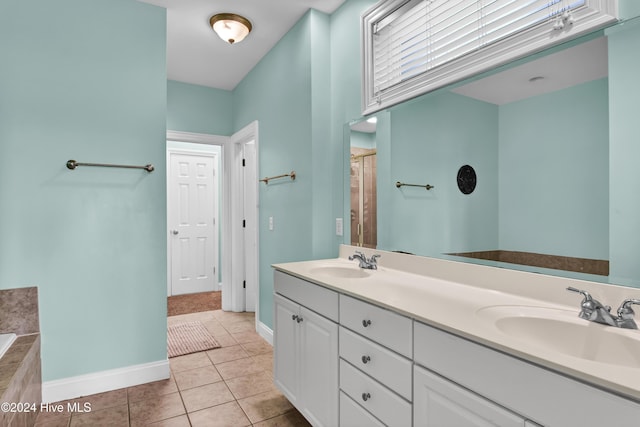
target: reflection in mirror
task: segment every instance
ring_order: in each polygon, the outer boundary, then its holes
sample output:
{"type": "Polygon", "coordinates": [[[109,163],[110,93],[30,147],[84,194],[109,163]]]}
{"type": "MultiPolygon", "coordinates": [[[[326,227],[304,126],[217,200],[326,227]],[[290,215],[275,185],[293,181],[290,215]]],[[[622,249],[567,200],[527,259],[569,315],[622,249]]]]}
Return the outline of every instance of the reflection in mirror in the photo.
{"type": "Polygon", "coordinates": [[[370,248],[376,248],[377,240],[377,195],[376,182],[377,178],[376,165],[376,127],[377,117],[371,118],[352,124],[350,134],[350,199],[351,245],[370,248]]]}
{"type": "Polygon", "coordinates": [[[610,177],[620,173],[614,164],[610,165],[609,124],[610,83],[608,74],[611,64],[607,57],[608,39],[600,32],[501,68],[498,72],[490,73],[420,97],[379,113],[386,114],[384,136],[378,123],[377,150],[377,248],[575,278],[620,284],[640,284],[640,278],[616,271],[616,265],[627,265],[628,252],[614,251],[613,244],[620,246],[619,239],[610,238],[610,197],[610,177]],[[477,186],[471,194],[463,194],[457,187],[457,173],[462,165],[472,165],[477,174],[477,186]],[[432,190],[399,191],[393,184],[399,180],[406,182],[428,182],[435,186],[432,190]]]}

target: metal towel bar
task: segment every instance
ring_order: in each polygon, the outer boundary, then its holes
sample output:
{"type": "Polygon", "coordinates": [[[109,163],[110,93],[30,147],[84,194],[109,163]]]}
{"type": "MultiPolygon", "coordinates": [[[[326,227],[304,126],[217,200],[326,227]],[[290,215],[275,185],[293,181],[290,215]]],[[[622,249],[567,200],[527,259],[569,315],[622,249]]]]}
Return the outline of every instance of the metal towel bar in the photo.
{"type": "Polygon", "coordinates": [[[296,172],[294,171],[292,171],[288,174],[284,174],[276,176],[269,177],[265,177],[265,178],[258,180],[261,182],[265,182],[265,184],[268,184],[270,180],[287,177],[290,177],[292,181],[296,179],[296,172]]]}
{"type": "Polygon", "coordinates": [[[398,181],[395,185],[398,189],[399,188],[403,186],[420,187],[421,187],[426,189],[427,191],[435,187],[433,186],[428,184],[424,185],[412,184],[402,183],[398,181]]]}
{"type": "Polygon", "coordinates": [[[68,160],[66,164],[67,168],[71,170],[75,169],[79,166],[85,166],[108,167],[124,168],[135,169],[143,169],[148,172],[152,172],[155,168],[152,164],[148,164],[143,166],[129,165],[106,164],[102,163],[90,163],[78,162],[75,160],[68,160]]]}

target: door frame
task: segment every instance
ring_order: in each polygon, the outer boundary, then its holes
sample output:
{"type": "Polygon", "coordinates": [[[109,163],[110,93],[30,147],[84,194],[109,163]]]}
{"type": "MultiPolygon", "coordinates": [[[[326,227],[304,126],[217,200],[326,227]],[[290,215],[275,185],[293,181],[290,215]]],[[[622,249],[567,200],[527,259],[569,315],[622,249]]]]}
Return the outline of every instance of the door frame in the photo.
{"type": "MultiPolygon", "coordinates": [[[[167,130],[166,141],[172,141],[208,145],[215,145],[221,147],[220,170],[219,177],[222,177],[221,193],[222,199],[222,207],[219,211],[219,219],[221,226],[221,231],[218,236],[221,241],[220,265],[218,267],[223,274],[231,268],[231,261],[230,257],[226,257],[224,253],[229,253],[227,246],[231,244],[231,241],[225,237],[229,231],[226,227],[229,220],[229,215],[226,208],[229,196],[227,187],[229,179],[228,172],[228,167],[225,163],[225,148],[228,145],[229,137],[223,136],[176,131],[167,130]]],[[[171,245],[170,224],[168,224],[168,213],[167,215],[167,295],[171,295],[171,245]]],[[[167,167],[166,170],[166,184],[168,181],[168,176],[170,169],[169,161],[170,163],[169,149],[165,147],[167,167]]],[[[165,185],[166,189],[167,211],[168,212],[168,204],[170,200],[169,186],[165,185]]],[[[186,153],[200,154],[195,150],[190,152],[182,150],[186,153]]],[[[224,275],[220,278],[224,283],[224,275]]]]}
{"type": "Polygon", "coordinates": [[[246,294],[242,283],[245,278],[252,278],[256,281],[255,286],[255,302],[256,324],[259,324],[259,297],[260,293],[259,278],[259,195],[257,178],[253,182],[245,183],[242,162],[243,145],[250,141],[254,141],[256,164],[247,166],[254,168],[252,175],[258,177],[259,150],[258,137],[258,121],[253,121],[230,137],[230,149],[226,150],[225,159],[232,168],[232,173],[230,193],[236,195],[231,201],[230,205],[233,248],[231,253],[233,259],[244,259],[244,263],[238,262],[233,264],[231,283],[223,283],[222,303],[223,309],[228,309],[232,311],[246,311],[246,294]],[[253,235],[246,236],[254,241],[255,251],[245,258],[246,253],[244,248],[245,234],[242,225],[245,209],[255,209],[256,222],[253,235]],[[244,188],[249,185],[254,186],[255,199],[245,208],[244,188]],[[232,297],[225,299],[224,286],[228,286],[232,297]]]}

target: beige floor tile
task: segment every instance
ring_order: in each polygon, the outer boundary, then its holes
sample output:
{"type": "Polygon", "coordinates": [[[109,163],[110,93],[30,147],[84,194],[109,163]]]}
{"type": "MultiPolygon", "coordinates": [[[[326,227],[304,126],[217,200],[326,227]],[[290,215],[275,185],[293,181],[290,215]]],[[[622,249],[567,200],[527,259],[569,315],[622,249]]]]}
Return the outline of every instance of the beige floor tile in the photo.
{"type": "Polygon", "coordinates": [[[267,353],[251,356],[257,366],[264,370],[273,372],[273,352],[269,352],[271,353],[267,353]]]}
{"type": "Polygon", "coordinates": [[[181,416],[155,422],[147,425],[155,427],[189,427],[191,426],[187,415],[181,415],[181,416]]]}
{"type": "Polygon", "coordinates": [[[264,393],[238,400],[238,403],[242,408],[251,422],[255,423],[269,419],[286,413],[292,409],[293,407],[289,401],[280,393],[275,391],[270,391],[264,393]]]}
{"type": "Polygon", "coordinates": [[[215,311],[175,316],[166,319],[169,325],[192,321],[201,321],[220,343],[221,348],[170,359],[171,375],[169,379],[62,402],[66,407],[67,403],[76,403],[82,408],[85,402],[91,404],[91,413],[40,413],[36,422],[36,427],[105,426],[110,427],[152,425],[157,427],[220,426],[239,427],[251,425],[251,419],[262,427],[279,426],[308,426],[305,420],[275,388],[272,381],[273,351],[270,345],[255,332],[255,313],[237,313],[215,311]]]}
{"type": "Polygon", "coordinates": [[[140,401],[155,397],[177,392],[178,390],[177,386],[173,377],[169,379],[153,382],[132,387],[127,389],[129,403],[140,401]]]}
{"type": "Polygon", "coordinates": [[[263,372],[238,377],[227,380],[226,383],[237,400],[269,391],[277,391],[273,383],[273,378],[270,372],[263,372]]]}
{"type": "Polygon", "coordinates": [[[128,404],[123,404],[125,405],[116,406],[84,413],[74,413],[71,418],[70,427],[82,427],[86,426],[95,427],[101,426],[108,427],[129,427],[129,419],[128,404]]]}
{"type": "Polygon", "coordinates": [[[214,337],[219,344],[223,347],[233,346],[238,345],[238,342],[230,335],[232,334],[225,333],[224,334],[220,334],[214,335],[214,337]]]}
{"type": "Polygon", "coordinates": [[[211,334],[215,336],[217,334],[226,334],[228,333],[221,323],[216,320],[209,320],[211,321],[202,322],[202,323],[205,327],[211,334]]]}
{"type": "Polygon", "coordinates": [[[257,423],[252,426],[256,427],[311,427],[311,424],[295,409],[282,415],[257,423]]]}
{"type": "Polygon", "coordinates": [[[220,381],[222,381],[222,378],[213,365],[177,372],[174,375],[177,385],[180,390],[184,390],[220,381]]]}
{"type": "Polygon", "coordinates": [[[221,322],[225,323],[232,323],[238,321],[244,321],[256,318],[255,317],[254,313],[238,312],[233,312],[227,311],[217,310],[212,312],[213,317],[221,322]]]}
{"type": "Polygon", "coordinates": [[[174,373],[179,371],[188,370],[211,365],[211,362],[207,356],[205,352],[199,352],[182,356],[174,357],[169,359],[171,369],[174,373]]]}
{"type": "Polygon", "coordinates": [[[224,382],[215,383],[206,385],[192,389],[186,390],[181,393],[183,401],[188,413],[194,412],[199,410],[229,402],[235,400],[233,395],[229,390],[227,386],[224,382]]]}
{"type": "Polygon", "coordinates": [[[228,403],[223,404],[188,414],[192,427],[241,427],[250,426],[251,424],[244,412],[237,402],[233,401],[228,403]]]}
{"type": "Polygon", "coordinates": [[[231,336],[239,343],[246,343],[248,342],[264,340],[257,332],[253,331],[240,331],[242,332],[232,333],[231,332],[231,336]]]}
{"type": "Polygon", "coordinates": [[[206,311],[204,312],[199,312],[193,313],[188,315],[188,321],[194,321],[205,322],[216,319],[213,313],[215,312],[211,311],[206,311]]]}
{"type": "Polygon", "coordinates": [[[70,422],[71,414],[67,413],[59,414],[61,413],[54,413],[40,412],[37,417],[35,427],[68,427],[70,422]]]}
{"type": "Polygon", "coordinates": [[[232,361],[222,363],[215,365],[218,371],[224,380],[229,380],[229,379],[249,374],[261,372],[263,369],[255,364],[254,360],[251,358],[245,358],[232,361]]]}
{"type": "Polygon", "coordinates": [[[232,334],[242,332],[251,331],[255,331],[255,326],[254,322],[244,320],[235,322],[228,324],[223,322],[222,325],[228,332],[232,334]]]}
{"type": "Polygon", "coordinates": [[[249,355],[242,346],[238,345],[223,347],[205,352],[214,365],[216,364],[235,360],[248,357],[249,355]]]}
{"type": "Polygon", "coordinates": [[[273,353],[273,348],[268,342],[263,339],[251,341],[240,344],[246,351],[251,356],[268,353],[273,353]]]}
{"type": "Polygon", "coordinates": [[[116,406],[124,405],[128,405],[127,389],[119,389],[112,391],[97,394],[72,400],[67,402],[82,410],[85,408],[85,404],[90,405],[91,412],[116,406]]]}
{"type": "Polygon", "coordinates": [[[183,415],[186,411],[179,393],[178,392],[155,397],[130,404],[130,417],[132,426],[145,425],[152,422],[163,420],[183,415]]]}

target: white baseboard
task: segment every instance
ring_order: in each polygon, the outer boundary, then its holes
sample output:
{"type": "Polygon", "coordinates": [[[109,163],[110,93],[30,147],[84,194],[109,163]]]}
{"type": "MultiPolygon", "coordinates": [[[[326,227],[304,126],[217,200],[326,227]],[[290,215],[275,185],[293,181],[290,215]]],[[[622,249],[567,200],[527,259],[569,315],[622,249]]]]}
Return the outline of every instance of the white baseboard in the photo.
{"type": "Polygon", "coordinates": [[[170,378],[169,359],[159,361],[110,370],[45,382],[42,385],[42,403],[51,403],[114,390],[170,378]]]}
{"type": "Polygon", "coordinates": [[[261,322],[257,322],[257,333],[268,342],[273,346],[273,330],[261,322]]]}

